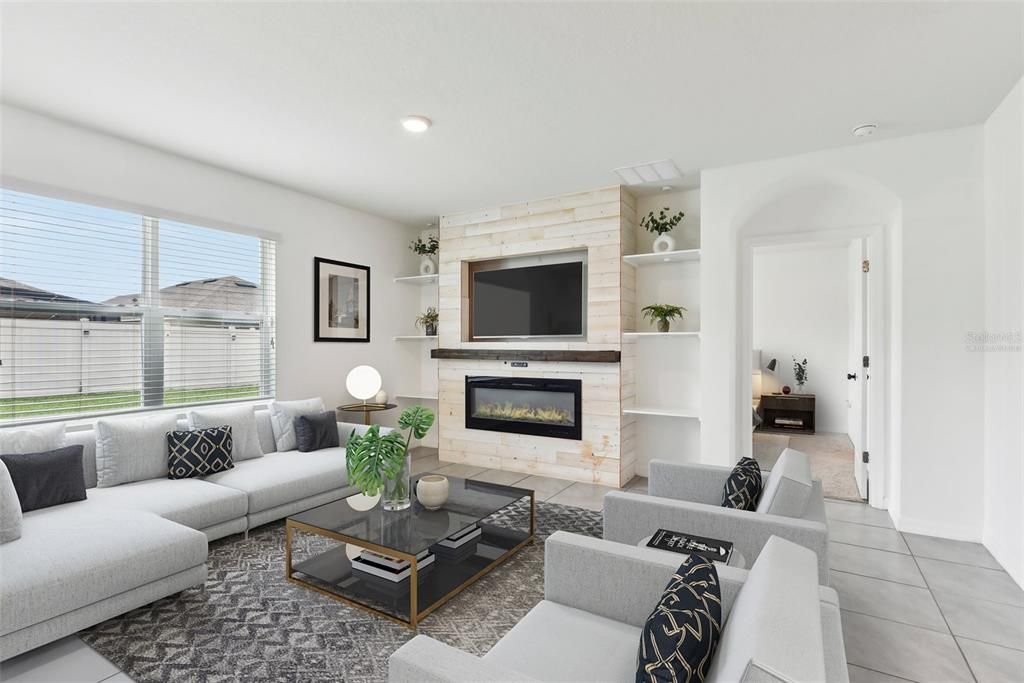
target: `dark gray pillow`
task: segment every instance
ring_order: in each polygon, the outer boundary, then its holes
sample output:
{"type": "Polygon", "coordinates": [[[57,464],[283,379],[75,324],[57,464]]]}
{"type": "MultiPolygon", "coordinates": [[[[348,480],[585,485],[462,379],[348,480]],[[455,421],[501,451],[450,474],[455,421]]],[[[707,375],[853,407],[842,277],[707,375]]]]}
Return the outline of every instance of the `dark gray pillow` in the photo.
{"type": "Polygon", "coordinates": [[[39,453],[21,454],[8,454],[0,456],[7,468],[18,496],[23,513],[38,509],[86,499],[86,490],[83,463],[83,446],[79,444],[39,453]]]}
{"type": "Polygon", "coordinates": [[[318,413],[296,417],[294,421],[294,429],[296,437],[298,452],[309,452],[331,447],[339,447],[339,438],[336,415],[334,411],[318,413]]]}

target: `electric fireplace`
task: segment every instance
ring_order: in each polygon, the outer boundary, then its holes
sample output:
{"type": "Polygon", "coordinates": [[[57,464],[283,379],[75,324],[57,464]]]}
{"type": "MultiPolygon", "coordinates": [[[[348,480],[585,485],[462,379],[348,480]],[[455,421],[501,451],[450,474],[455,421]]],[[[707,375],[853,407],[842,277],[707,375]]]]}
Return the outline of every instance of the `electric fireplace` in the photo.
{"type": "Polygon", "coordinates": [[[465,377],[465,428],[580,440],[582,436],[581,380],[513,377],[465,377]]]}

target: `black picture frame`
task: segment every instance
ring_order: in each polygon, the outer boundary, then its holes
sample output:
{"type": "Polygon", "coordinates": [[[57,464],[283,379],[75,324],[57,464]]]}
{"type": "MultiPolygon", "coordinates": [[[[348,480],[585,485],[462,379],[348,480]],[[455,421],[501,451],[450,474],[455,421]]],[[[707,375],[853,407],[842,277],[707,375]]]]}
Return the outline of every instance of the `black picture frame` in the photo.
{"type": "MultiPolygon", "coordinates": [[[[314,257],[314,287],[313,308],[314,342],[347,342],[366,343],[370,342],[371,275],[369,266],[319,257],[314,257]],[[357,283],[364,283],[365,301],[360,294],[356,294],[356,324],[355,328],[332,327],[330,323],[331,300],[321,301],[321,295],[329,297],[335,292],[327,291],[321,286],[325,279],[332,276],[337,276],[355,279],[357,283]]],[[[354,287],[358,293],[360,288],[358,284],[354,287]]]]}

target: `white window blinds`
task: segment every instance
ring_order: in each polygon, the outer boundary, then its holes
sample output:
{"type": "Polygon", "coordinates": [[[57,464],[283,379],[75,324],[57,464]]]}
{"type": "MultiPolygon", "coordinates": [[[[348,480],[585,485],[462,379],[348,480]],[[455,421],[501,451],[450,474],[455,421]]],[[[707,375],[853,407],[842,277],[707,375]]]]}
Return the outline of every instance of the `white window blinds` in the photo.
{"type": "Polygon", "coordinates": [[[275,243],[271,240],[0,188],[0,424],[39,419],[274,396],[275,243]]]}

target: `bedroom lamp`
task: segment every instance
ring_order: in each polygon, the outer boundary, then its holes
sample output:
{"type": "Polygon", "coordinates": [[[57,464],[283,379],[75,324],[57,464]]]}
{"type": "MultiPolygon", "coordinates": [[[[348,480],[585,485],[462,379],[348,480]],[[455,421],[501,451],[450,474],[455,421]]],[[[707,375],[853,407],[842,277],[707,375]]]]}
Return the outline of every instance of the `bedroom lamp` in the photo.
{"type": "Polygon", "coordinates": [[[765,367],[770,372],[774,373],[776,369],[777,365],[777,358],[772,358],[765,367]]]}
{"type": "Polygon", "coordinates": [[[352,369],[348,374],[346,380],[346,389],[353,397],[365,403],[372,398],[380,391],[382,384],[382,379],[380,373],[374,368],[367,365],[361,365],[352,369]]]}

